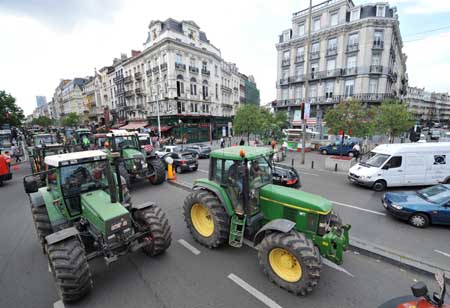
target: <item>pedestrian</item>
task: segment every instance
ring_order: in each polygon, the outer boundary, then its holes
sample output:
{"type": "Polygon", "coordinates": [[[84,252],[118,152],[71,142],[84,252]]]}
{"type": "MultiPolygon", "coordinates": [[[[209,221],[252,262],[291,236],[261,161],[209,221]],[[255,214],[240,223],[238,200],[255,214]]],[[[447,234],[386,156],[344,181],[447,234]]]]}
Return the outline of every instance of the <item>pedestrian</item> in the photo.
{"type": "Polygon", "coordinates": [[[223,148],[225,147],[225,141],[223,137],[220,139],[220,147],[223,148]]]}
{"type": "Polygon", "coordinates": [[[275,140],[272,140],[271,143],[272,150],[275,150],[276,142],[275,140]]]}
{"type": "Polygon", "coordinates": [[[20,151],[18,147],[13,143],[11,147],[11,152],[13,157],[15,158],[16,162],[17,163],[21,162],[20,155],[20,151]]]}
{"type": "Polygon", "coordinates": [[[359,158],[361,149],[360,148],[359,143],[355,143],[355,144],[352,149],[352,151],[357,161],[358,159],[359,158]]]}
{"type": "Polygon", "coordinates": [[[245,144],[245,142],[243,138],[242,137],[239,143],[240,146],[244,146],[245,144]]]}

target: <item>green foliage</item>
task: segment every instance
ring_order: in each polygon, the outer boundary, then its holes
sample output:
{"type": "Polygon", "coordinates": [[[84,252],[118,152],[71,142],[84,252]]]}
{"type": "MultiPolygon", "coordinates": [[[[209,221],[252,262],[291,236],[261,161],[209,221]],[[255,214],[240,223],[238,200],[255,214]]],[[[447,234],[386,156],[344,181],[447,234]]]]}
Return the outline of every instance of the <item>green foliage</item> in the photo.
{"type": "Polygon", "coordinates": [[[10,124],[11,126],[15,126],[20,127],[25,119],[22,109],[15,103],[16,99],[12,96],[4,91],[0,91],[0,124],[10,124]],[[6,114],[8,111],[10,115],[8,120],[6,114]]]}
{"type": "Polygon", "coordinates": [[[233,127],[235,134],[242,135],[246,134],[249,142],[249,134],[257,134],[260,132],[264,119],[261,114],[261,110],[258,106],[251,104],[245,104],[239,108],[236,113],[233,123],[233,127]]]}
{"type": "Polygon", "coordinates": [[[407,109],[407,105],[396,101],[386,101],[381,104],[381,106],[375,106],[370,109],[373,114],[374,127],[376,127],[375,132],[383,134],[387,134],[392,142],[394,137],[398,137],[403,133],[408,130],[413,126],[415,122],[412,114],[407,109]]]}
{"type": "Polygon", "coordinates": [[[80,116],[75,113],[72,112],[65,116],[62,120],[62,124],[67,127],[75,127],[79,124],[81,120],[80,116]]]}
{"type": "Polygon", "coordinates": [[[351,100],[352,101],[344,101],[340,103],[334,108],[329,109],[325,114],[324,119],[327,123],[327,127],[331,130],[333,134],[338,134],[339,130],[344,130],[347,135],[350,130],[352,132],[351,136],[358,137],[363,137],[368,136],[373,133],[372,111],[364,107],[360,102],[351,100]]]}
{"type": "Polygon", "coordinates": [[[45,116],[41,116],[37,118],[32,120],[32,124],[34,125],[38,125],[43,127],[47,127],[53,124],[53,120],[45,116]]]}

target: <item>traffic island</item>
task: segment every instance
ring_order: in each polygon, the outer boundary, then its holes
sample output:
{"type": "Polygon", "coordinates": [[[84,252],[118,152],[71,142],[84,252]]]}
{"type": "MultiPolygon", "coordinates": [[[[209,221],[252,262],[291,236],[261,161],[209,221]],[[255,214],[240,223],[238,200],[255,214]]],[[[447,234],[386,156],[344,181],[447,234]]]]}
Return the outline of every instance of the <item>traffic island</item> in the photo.
{"type": "Polygon", "coordinates": [[[325,159],[325,169],[327,170],[344,172],[348,172],[349,169],[355,164],[356,164],[356,160],[352,157],[342,156],[330,156],[325,159]]]}

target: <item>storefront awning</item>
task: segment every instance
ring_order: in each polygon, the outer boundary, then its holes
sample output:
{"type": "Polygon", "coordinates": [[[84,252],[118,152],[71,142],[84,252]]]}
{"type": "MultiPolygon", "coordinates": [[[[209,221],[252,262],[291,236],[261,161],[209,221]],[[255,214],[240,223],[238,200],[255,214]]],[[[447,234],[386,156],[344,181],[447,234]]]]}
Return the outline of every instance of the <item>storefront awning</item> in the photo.
{"type": "Polygon", "coordinates": [[[134,130],[142,128],[146,126],[147,124],[147,122],[131,122],[119,128],[121,129],[130,130],[134,130]]]}
{"type": "MultiPolygon", "coordinates": [[[[161,132],[165,132],[169,131],[172,127],[173,126],[161,126],[161,132]]],[[[157,126],[154,126],[150,127],[152,131],[158,131],[158,127],[157,126]]]]}

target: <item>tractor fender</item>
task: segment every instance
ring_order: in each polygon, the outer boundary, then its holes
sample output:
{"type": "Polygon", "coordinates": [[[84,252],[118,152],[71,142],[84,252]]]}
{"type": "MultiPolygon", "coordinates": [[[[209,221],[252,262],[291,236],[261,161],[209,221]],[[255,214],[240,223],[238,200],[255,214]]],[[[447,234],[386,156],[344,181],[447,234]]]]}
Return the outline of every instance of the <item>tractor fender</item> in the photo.
{"type": "Polygon", "coordinates": [[[263,239],[266,231],[270,230],[271,231],[275,231],[285,233],[287,233],[293,229],[296,223],[286,219],[275,219],[264,225],[256,234],[253,241],[255,246],[259,244],[263,239]]]}
{"type": "Polygon", "coordinates": [[[140,210],[151,207],[155,205],[155,203],[151,201],[148,201],[140,204],[134,205],[136,204],[132,204],[131,208],[134,210],[140,210]]]}
{"type": "Polygon", "coordinates": [[[196,182],[192,189],[193,190],[201,190],[201,189],[210,191],[219,199],[221,203],[224,207],[228,215],[230,216],[234,215],[234,213],[231,202],[227,195],[223,191],[221,192],[219,188],[218,188],[213,185],[209,185],[206,183],[202,183],[196,182]]]}
{"type": "Polygon", "coordinates": [[[79,240],[79,234],[78,230],[74,227],[71,227],[64,229],[51,234],[45,237],[45,240],[48,245],[51,245],[58,242],[71,237],[77,237],[79,240]]]}
{"type": "Polygon", "coordinates": [[[45,202],[42,193],[39,191],[34,193],[29,194],[29,198],[31,206],[32,207],[38,207],[45,206],[45,202]]]}

